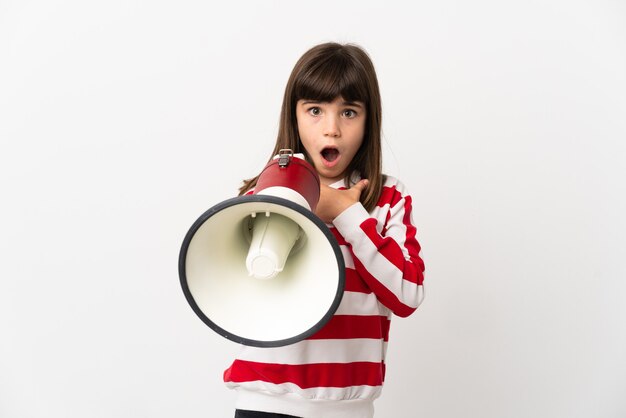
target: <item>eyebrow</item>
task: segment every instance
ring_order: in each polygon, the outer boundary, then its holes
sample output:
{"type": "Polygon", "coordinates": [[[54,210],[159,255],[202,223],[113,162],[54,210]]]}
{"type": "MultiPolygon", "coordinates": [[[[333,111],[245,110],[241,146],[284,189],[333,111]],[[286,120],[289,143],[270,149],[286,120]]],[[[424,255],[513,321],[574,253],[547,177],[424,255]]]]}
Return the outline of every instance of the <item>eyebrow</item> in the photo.
{"type": "MultiPolygon", "coordinates": [[[[344,101],[340,103],[343,106],[349,106],[361,108],[365,108],[364,107],[361,103],[362,102],[348,101],[344,101]]],[[[303,105],[316,104],[327,103],[331,103],[327,101],[308,100],[304,100],[302,103],[303,105]]]]}
{"type": "Polygon", "coordinates": [[[341,103],[343,104],[341,105],[347,106],[351,106],[356,107],[363,108],[363,104],[362,106],[361,102],[345,101],[341,103]]]}

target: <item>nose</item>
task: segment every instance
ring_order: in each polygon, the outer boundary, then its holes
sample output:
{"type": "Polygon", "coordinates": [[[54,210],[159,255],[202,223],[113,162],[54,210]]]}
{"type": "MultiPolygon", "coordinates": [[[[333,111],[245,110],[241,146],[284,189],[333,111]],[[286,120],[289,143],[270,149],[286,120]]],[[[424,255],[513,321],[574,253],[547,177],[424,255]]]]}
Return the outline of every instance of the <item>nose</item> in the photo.
{"type": "Polygon", "coordinates": [[[324,130],[324,136],[333,137],[340,137],[341,133],[339,123],[336,117],[332,116],[328,116],[325,121],[324,130]]]}

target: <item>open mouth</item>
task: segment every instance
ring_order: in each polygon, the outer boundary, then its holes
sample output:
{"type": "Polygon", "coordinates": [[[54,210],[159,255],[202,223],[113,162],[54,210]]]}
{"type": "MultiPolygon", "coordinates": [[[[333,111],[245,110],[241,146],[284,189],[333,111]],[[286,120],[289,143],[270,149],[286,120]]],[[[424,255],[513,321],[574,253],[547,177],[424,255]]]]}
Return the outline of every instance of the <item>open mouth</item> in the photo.
{"type": "Polygon", "coordinates": [[[339,156],[339,152],[337,149],[328,147],[326,148],[325,148],[321,151],[321,155],[324,160],[330,163],[336,161],[339,156]]]}

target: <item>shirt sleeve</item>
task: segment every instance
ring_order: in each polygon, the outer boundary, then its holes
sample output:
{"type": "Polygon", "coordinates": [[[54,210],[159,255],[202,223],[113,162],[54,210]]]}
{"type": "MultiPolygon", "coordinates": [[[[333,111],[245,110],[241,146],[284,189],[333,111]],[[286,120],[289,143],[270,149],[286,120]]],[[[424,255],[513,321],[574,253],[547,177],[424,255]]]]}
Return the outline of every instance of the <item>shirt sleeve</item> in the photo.
{"type": "Polygon", "coordinates": [[[379,225],[379,220],[369,214],[361,203],[357,202],[344,211],[332,222],[349,245],[354,259],[355,269],[375,294],[380,302],[398,316],[405,317],[414,312],[423,300],[424,264],[420,256],[421,247],[416,239],[416,229],[412,220],[412,197],[404,192],[404,187],[398,183],[384,192],[379,206],[389,204],[389,210],[383,225],[379,225]]]}

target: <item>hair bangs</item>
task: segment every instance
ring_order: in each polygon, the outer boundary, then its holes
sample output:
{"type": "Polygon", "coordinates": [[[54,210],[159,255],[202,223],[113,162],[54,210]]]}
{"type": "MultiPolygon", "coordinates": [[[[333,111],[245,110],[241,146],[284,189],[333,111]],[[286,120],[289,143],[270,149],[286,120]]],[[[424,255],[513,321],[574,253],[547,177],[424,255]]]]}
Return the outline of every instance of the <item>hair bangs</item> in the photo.
{"type": "Polygon", "coordinates": [[[324,102],[331,102],[339,96],[348,101],[359,101],[367,104],[369,100],[368,88],[367,81],[361,76],[362,70],[357,69],[349,59],[339,54],[317,62],[307,71],[301,72],[302,76],[297,79],[294,86],[294,100],[306,99],[324,102]]]}

